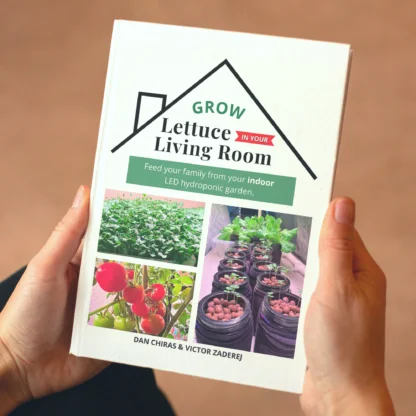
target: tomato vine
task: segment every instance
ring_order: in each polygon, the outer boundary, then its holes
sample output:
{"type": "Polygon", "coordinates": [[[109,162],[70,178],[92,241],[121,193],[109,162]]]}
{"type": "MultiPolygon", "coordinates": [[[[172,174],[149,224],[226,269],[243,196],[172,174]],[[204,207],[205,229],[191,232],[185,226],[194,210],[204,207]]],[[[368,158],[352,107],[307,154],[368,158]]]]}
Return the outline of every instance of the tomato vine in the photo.
{"type": "Polygon", "coordinates": [[[140,333],[145,333],[170,338],[186,339],[189,329],[189,324],[192,307],[192,301],[194,292],[195,274],[152,266],[124,263],[110,264],[117,262],[104,261],[97,264],[96,273],[93,284],[97,288],[94,290],[100,290],[104,287],[108,297],[115,296],[110,302],[90,312],[88,318],[98,314],[106,314],[100,319],[94,319],[93,324],[97,326],[104,326],[108,328],[113,319],[115,328],[140,333]],[[118,274],[116,282],[111,274],[105,276],[105,273],[120,272],[119,264],[125,269],[126,276],[126,288],[116,292],[109,292],[112,284],[120,285],[118,274]],[[132,278],[131,271],[135,272],[132,278]],[[140,302],[138,304],[130,302],[140,302]]]}

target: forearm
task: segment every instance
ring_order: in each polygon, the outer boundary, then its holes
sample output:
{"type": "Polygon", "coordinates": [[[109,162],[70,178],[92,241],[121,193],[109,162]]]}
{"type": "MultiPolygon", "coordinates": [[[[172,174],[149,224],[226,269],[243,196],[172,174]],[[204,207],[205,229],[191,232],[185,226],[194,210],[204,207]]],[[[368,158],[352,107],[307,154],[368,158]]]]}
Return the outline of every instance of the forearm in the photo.
{"type": "Polygon", "coordinates": [[[21,404],[28,400],[28,395],[23,385],[21,375],[13,358],[6,346],[0,338],[0,414],[1,416],[6,415],[9,413],[21,404]]]}
{"type": "Polygon", "coordinates": [[[322,401],[322,407],[319,415],[332,416],[345,416],[349,415],[360,416],[395,416],[395,413],[392,401],[386,384],[383,379],[383,381],[374,386],[370,386],[360,389],[354,388],[344,394],[329,396],[322,401]]]}

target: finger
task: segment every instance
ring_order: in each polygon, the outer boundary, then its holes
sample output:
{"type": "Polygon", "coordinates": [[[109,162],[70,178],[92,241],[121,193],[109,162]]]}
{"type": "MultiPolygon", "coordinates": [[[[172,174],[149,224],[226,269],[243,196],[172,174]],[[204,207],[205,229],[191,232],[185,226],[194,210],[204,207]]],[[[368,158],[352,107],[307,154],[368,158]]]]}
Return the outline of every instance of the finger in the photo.
{"type": "Polygon", "coordinates": [[[354,245],[353,268],[353,272],[356,273],[366,272],[370,272],[374,271],[374,269],[378,268],[378,265],[370,254],[358,232],[355,229],[354,240],[354,245]]]}
{"type": "Polygon", "coordinates": [[[31,266],[41,271],[41,274],[45,276],[52,276],[66,269],[69,263],[75,255],[80,245],[83,236],[87,228],[89,212],[89,188],[81,186],[78,191],[71,207],[63,218],[56,227],[52,234],[44,246],[31,262],[31,266]]]}
{"type": "Polygon", "coordinates": [[[77,250],[77,251],[72,260],[71,263],[76,266],[79,267],[81,262],[83,250],[84,244],[84,240],[82,240],[80,245],[77,250]]]}
{"type": "Polygon", "coordinates": [[[353,272],[357,280],[365,280],[365,281],[377,284],[380,288],[385,289],[386,283],[386,278],[384,273],[373,257],[371,255],[367,249],[362,239],[357,231],[355,231],[354,242],[353,272]]]}
{"type": "Polygon", "coordinates": [[[329,206],[322,226],[319,245],[320,267],[320,275],[322,280],[329,279],[345,278],[352,275],[354,240],[355,204],[352,199],[346,197],[335,199],[329,206]]]}

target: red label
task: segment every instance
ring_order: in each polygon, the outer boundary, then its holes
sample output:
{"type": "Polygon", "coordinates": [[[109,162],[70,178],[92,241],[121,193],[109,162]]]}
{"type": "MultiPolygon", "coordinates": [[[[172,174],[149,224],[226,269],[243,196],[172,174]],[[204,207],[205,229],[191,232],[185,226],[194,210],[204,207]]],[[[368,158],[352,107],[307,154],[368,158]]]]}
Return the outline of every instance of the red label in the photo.
{"type": "Polygon", "coordinates": [[[273,142],[272,141],[275,136],[274,135],[270,135],[255,133],[239,131],[235,131],[238,135],[238,136],[235,141],[238,142],[243,142],[247,143],[265,145],[269,146],[273,146],[273,142]]]}

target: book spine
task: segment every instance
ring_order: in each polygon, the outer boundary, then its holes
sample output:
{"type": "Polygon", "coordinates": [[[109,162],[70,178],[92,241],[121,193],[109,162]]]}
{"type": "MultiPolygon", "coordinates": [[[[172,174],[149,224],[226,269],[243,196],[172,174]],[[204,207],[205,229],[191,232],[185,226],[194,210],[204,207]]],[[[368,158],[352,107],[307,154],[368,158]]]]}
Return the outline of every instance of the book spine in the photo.
{"type": "Polygon", "coordinates": [[[331,187],[328,200],[328,204],[332,200],[333,196],[335,182],[336,170],[338,162],[341,140],[343,125],[345,114],[346,103],[348,92],[349,81],[351,69],[352,60],[353,56],[353,52],[350,48],[348,66],[346,70],[346,73],[344,87],[344,93],[340,121],[337,140],[337,146],[336,150],[335,155],[332,174],[331,187]]]}

